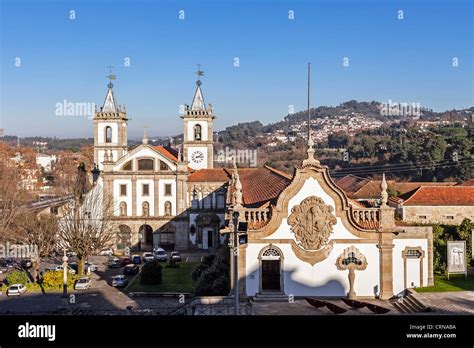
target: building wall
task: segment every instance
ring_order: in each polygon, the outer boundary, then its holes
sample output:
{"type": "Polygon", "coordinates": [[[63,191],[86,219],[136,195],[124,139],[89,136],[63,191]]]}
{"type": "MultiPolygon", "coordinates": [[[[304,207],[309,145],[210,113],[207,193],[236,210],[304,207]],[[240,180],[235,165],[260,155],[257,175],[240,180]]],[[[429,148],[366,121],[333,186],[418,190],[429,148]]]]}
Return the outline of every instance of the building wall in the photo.
{"type": "MultiPolygon", "coordinates": [[[[337,217],[337,221],[329,238],[328,243],[332,241],[333,249],[325,259],[312,265],[299,258],[292,249],[291,242],[296,240],[285,217],[277,229],[269,236],[263,238],[265,242],[260,241],[248,244],[245,253],[246,258],[244,275],[247,295],[252,296],[260,292],[261,273],[259,256],[262,250],[271,244],[279,248],[283,254],[282,262],[283,284],[283,291],[286,295],[303,296],[346,296],[349,289],[348,270],[338,270],[336,261],[346,248],[353,246],[366,258],[367,264],[365,270],[355,271],[355,280],[354,289],[358,297],[376,297],[380,292],[380,251],[378,247],[378,240],[364,239],[354,235],[344,226],[341,218],[337,217]]],[[[401,252],[408,246],[421,247],[425,254],[423,261],[423,285],[427,286],[428,272],[428,242],[427,238],[413,239],[395,239],[392,259],[393,263],[392,269],[394,293],[402,291],[404,287],[404,259],[401,252]]],[[[305,181],[299,192],[288,200],[288,216],[294,206],[300,204],[306,197],[315,196],[322,198],[325,204],[331,206],[335,209],[335,202],[322,188],[317,180],[311,177],[305,181]]],[[[409,274],[410,279],[419,274],[419,269],[409,263],[408,271],[416,274],[409,274]]]]}
{"type": "Polygon", "coordinates": [[[403,220],[408,222],[423,223],[431,223],[454,224],[460,224],[464,218],[468,218],[474,221],[474,206],[403,206],[403,220]],[[419,218],[426,215],[426,219],[419,218]],[[452,219],[447,217],[452,215],[452,219]]]}

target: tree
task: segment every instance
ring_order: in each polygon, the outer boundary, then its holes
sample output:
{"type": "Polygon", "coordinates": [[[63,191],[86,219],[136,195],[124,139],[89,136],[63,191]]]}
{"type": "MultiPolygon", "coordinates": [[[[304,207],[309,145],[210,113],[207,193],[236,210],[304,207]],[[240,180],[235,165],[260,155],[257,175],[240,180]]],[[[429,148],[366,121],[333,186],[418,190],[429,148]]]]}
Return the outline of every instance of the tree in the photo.
{"type": "Polygon", "coordinates": [[[15,234],[14,234],[16,242],[29,245],[34,245],[36,248],[34,257],[31,259],[33,267],[33,279],[36,283],[38,279],[38,275],[41,264],[41,258],[44,257],[50,256],[55,247],[55,244],[57,236],[57,219],[54,215],[46,214],[41,214],[39,215],[34,212],[26,211],[16,217],[14,225],[15,234]]]}
{"type": "Polygon", "coordinates": [[[0,154],[0,233],[0,240],[4,241],[13,239],[12,230],[12,224],[19,214],[20,215],[26,202],[31,199],[30,194],[22,188],[21,170],[18,166],[11,162],[8,153],[2,151],[0,154]]]}
{"type": "Polygon", "coordinates": [[[77,254],[78,262],[78,274],[83,275],[85,261],[89,256],[111,246],[115,235],[112,222],[113,212],[113,200],[109,196],[104,194],[103,182],[100,178],[96,184],[92,186],[87,179],[87,174],[85,170],[85,165],[81,164],[78,169],[77,177],[66,188],[65,194],[72,196],[70,202],[60,209],[60,215],[58,233],[61,246],[77,254]]]}

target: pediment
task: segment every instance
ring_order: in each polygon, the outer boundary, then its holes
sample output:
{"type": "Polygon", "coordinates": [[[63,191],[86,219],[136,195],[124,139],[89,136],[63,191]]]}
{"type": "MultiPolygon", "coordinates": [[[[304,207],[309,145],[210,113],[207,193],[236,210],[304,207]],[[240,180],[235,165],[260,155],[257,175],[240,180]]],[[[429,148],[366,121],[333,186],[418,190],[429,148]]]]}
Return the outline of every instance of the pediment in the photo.
{"type": "Polygon", "coordinates": [[[176,171],[176,162],[166,156],[162,153],[151,146],[145,144],[141,144],[133,150],[124,156],[119,159],[114,166],[113,169],[114,172],[121,171],[124,165],[130,161],[135,161],[139,159],[150,158],[156,161],[158,160],[163,162],[167,164],[171,171],[176,171]]]}

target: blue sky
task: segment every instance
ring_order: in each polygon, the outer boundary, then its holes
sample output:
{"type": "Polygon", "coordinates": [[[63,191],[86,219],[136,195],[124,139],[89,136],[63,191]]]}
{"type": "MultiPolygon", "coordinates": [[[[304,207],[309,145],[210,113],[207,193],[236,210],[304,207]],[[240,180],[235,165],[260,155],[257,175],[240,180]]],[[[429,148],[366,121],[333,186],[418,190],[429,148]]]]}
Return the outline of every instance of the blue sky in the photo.
{"type": "Polygon", "coordinates": [[[120,104],[126,104],[130,119],[129,136],[138,138],[146,124],[149,134],[164,136],[182,132],[179,105],[191,102],[194,93],[197,64],[201,64],[204,71],[203,91],[206,102],[212,102],[217,117],[214,129],[219,130],[238,122],[259,120],[264,124],[281,120],[288,112],[290,104],[298,111],[306,108],[306,63],[312,62],[312,105],[335,105],[351,99],[371,101],[418,102],[437,111],[473,106],[473,6],[470,0],[424,1],[420,0],[302,1],[225,1],[205,0],[183,1],[119,0],[43,1],[1,0],[1,62],[0,127],[5,128],[5,134],[74,137],[92,136],[92,121],[86,117],[55,116],[55,107],[57,102],[93,102],[101,105],[106,93],[108,66],[113,64],[116,77],[114,90],[120,104]],[[458,58],[459,67],[452,67],[453,56],[458,58]],[[240,58],[240,67],[234,67],[234,57],[240,58]],[[343,57],[349,58],[349,67],[343,67],[343,57]],[[179,20],[179,10],[184,10],[185,20],[179,20]],[[397,19],[399,9],[403,11],[404,20],[397,19]],[[16,57],[21,58],[21,67],[15,67],[16,57]],[[294,20],[287,18],[290,10],[294,10],[294,20]],[[69,19],[70,10],[74,10],[76,19],[69,19]],[[127,56],[130,60],[130,67],[123,66],[127,56]]]}

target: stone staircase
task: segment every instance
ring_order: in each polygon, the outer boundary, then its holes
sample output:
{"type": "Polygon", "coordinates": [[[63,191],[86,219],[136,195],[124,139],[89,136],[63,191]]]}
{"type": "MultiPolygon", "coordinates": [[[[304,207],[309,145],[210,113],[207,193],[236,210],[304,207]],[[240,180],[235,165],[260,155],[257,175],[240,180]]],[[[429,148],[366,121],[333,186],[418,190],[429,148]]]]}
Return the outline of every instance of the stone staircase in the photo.
{"type": "Polygon", "coordinates": [[[431,308],[425,305],[417,295],[415,291],[411,289],[406,289],[402,297],[396,298],[390,300],[391,304],[401,313],[409,313],[407,314],[415,313],[432,312],[431,308]]]}

